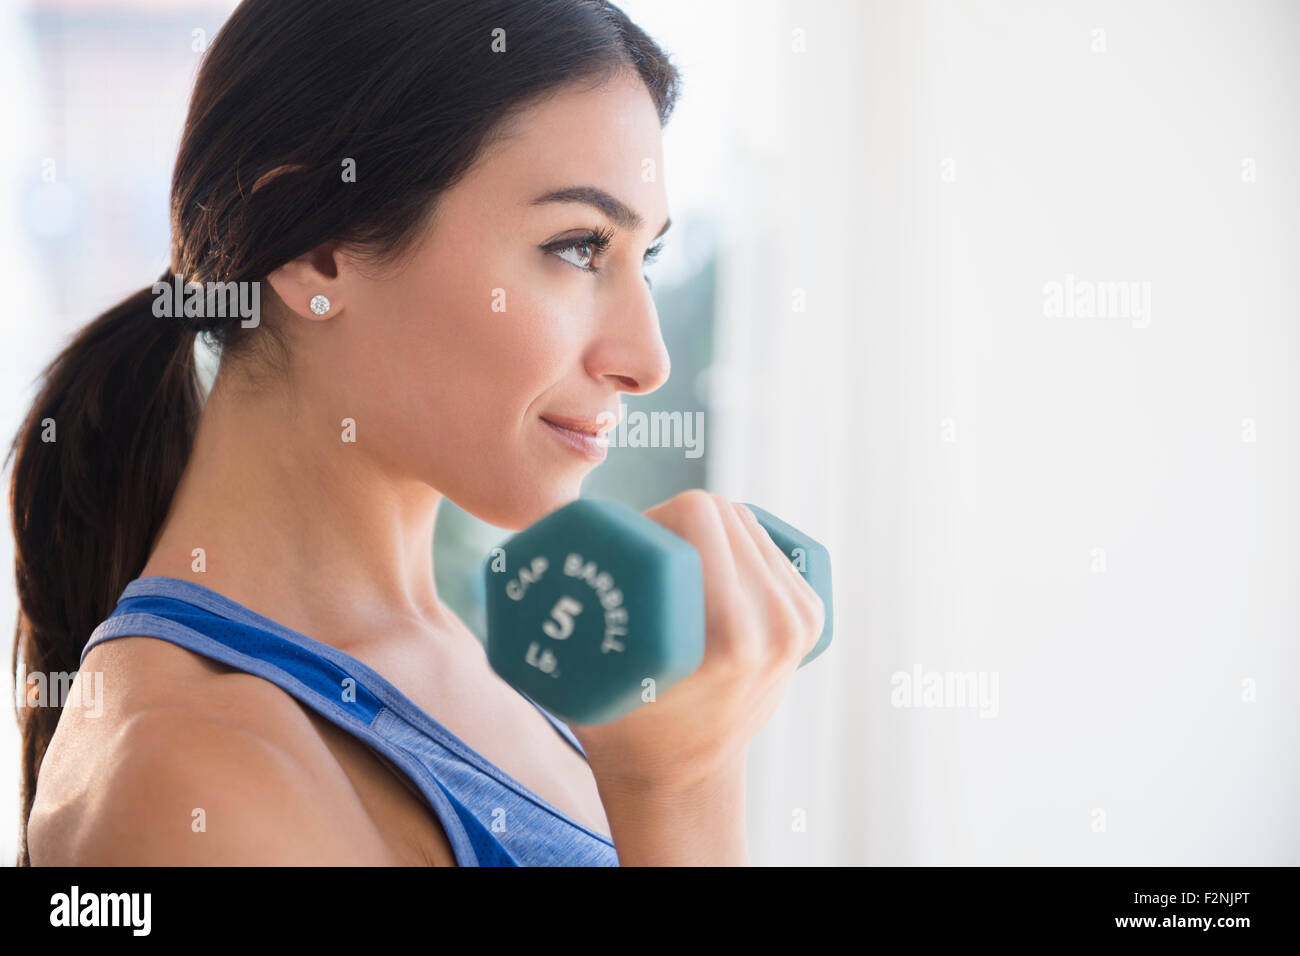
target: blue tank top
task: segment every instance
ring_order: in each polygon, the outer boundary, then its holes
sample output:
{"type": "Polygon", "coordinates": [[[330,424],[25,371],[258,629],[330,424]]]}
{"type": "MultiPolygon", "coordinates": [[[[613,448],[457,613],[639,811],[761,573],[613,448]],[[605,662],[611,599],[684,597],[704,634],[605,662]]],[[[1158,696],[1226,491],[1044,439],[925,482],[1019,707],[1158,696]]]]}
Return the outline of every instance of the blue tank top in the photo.
{"type": "MultiPolygon", "coordinates": [[[[383,755],[411,780],[438,818],[459,865],[521,866],[530,865],[618,866],[614,843],[561,811],[476,752],[411,701],[391,683],[360,660],[268,619],[204,586],[177,578],[151,576],[134,579],[124,590],[114,611],[93,632],[80,659],[98,642],[124,636],[156,637],[269,681],[383,755]]],[[[524,694],[580,754],[586,755],[570,728],[524,694]]]]}

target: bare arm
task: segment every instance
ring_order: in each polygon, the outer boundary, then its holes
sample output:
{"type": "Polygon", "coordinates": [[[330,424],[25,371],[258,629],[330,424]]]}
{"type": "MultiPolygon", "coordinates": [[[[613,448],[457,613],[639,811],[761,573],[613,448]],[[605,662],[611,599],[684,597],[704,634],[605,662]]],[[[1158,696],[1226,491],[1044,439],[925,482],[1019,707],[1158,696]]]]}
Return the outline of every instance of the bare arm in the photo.
{"type": "Polygon", "coordinates": [[[636,783],[619,784],[608,780],[599,782],[598,786],[621,866],[747,866],[749,862],[745,834],[745,778],[743,765],[686,788],[660,789],[636,783]]]}

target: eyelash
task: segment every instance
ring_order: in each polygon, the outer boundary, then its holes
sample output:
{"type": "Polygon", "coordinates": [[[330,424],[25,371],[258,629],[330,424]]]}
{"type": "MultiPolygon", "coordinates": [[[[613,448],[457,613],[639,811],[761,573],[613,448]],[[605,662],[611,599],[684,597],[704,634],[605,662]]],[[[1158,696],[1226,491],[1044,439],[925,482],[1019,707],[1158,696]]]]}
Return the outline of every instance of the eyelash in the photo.
{"type": "MultiPolygon", "coordinates": [[[[612,244],[615,234],[607,226],[586,235],[561,241],[543,248],[551,254],[570,250],[585,246],[591,246],[594,253],[592,260],[598,259],[606,253],[612,244]]],[[[646,264],[653,263],[663,248],[663,242],[661,239],[648,249],[642,261],[646,264]]],[[[586,272],[597,273],[601,270],[594,266],[587,267],[573,266],[586,272]]],[[[653,285],[647,275],[645,279],[647,286],[653,285]]]]}

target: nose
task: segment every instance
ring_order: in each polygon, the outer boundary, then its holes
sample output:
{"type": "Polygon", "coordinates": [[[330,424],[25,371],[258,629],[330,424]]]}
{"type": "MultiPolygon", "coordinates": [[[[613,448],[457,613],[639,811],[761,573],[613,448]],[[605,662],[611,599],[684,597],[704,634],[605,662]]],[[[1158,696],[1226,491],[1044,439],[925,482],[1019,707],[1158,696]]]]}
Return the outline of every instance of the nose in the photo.
{"type": "Polygon", "coordinates": [[[639,288],[623,291],[612,300],[600,324],[598,337],[587,353],[586,363],[589,374],[601,381],[612,383],[617,391],[635,394],[651,393],[666,382],[670,373],[670,358],[662,337],[657,311],[649,289],[637,273],[637,284],[639,288]]]}

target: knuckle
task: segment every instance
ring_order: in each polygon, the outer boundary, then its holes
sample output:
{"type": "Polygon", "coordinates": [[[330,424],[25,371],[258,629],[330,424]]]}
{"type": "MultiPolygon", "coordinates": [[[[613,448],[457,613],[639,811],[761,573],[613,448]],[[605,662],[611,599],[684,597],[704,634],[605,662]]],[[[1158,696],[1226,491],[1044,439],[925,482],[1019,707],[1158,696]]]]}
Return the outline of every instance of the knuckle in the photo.
{"type": "Polygon", "coordinates": [[[751,532],[751,536],[755,538],[756,543],[761,552],[776,553],[782,553],[773,540],[754,514],[747,506],[741,503],[733,503],[732,507],[743,525],[751,532]]]}
{"type": "Polygon", "coordinates": [[[810,587],[802,594],[800,606],[803,613],[805,622],[808,628],[819,635],[824,625],[825,617],[824,604],[819,594],[810,587]]]}
{"type": "Polygon", "coordinates": [[[746,674],[751,674],[761,669],[765,661],[763,650],[760,644],[752,640],[745,640],[738,643],[733,650],[733,661],[739,670],[746,674]]]}
{"type": "Polygon", "coordinates": [[[701,489],[689,489],[678,494],[672,499],[676,504],[677,510],[689,521],[696,522],[705,520],[717,513],[712,495],[701,489]]]}
{"type": "Polygon", "coordinates": [[[816,612],[813,622],[810,638],[810,645],[815,646],[820,639],[826,623],[826,616],[824,604],[819,596],[817,597],[816,612]]]}
{"type": "Polygon", "coordinates": [[[753,640],[738,640],[728,646],[715,657],[715,663],[719,670],[730,680],[744,680],[762,668],[765,661],[760,649],[753,640]]]}
{"type": "Polygon", "coordinates": [[[821,637],[825,619],[819,616],[814,621],[805,633],[805,638],[802,649],[801,657],[812,651],[816,646],[821,637]]]}
{"type": "Polygon", "coordinates": [[[737,515],[740,510],[739,506],[729,500],[724,496],[720,494],[714,493],[711,497],[714,507],[720,515],[737,515]]]}
{"type": "Polygon", "coordinates": [[[713,628],[725,631],[731,631],[742,625],[744,607],[743,602],[730,586],[725,586],[710,596],[706,609],[713,628]]]}
{"type": "Polygon", "coordinates": [[[796,582],[794,589],[797,593],[805,598],[810,599],[818,596],[816,590],[808,580],[803,573],[799,571],[787,555],[786,563],[793,575],[796,582]]]}
{"type": "Polygon", "coordinates": [[[773,654],[780,661],[784,662],[795,656],[801,656],[807,626],[795,604],[775,596],[769,606],[770,640],[773,654]]]}
{"type": "Polygon", "coordinates": [[[690,488],[684,490],[677,495],[676,499],[682,502],[687,506],[699,506],[706,505],[712,502],[713,498],[712,494],[703,489],[697,488],[690,488]]]}

